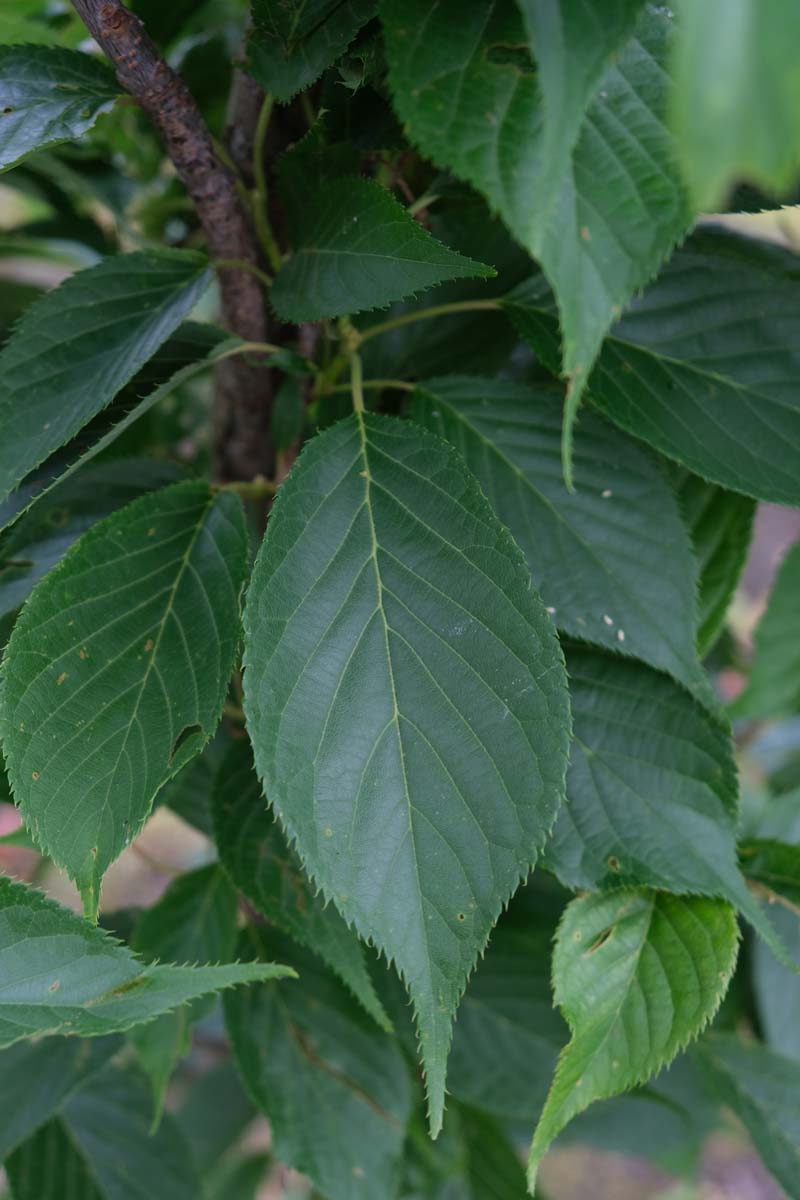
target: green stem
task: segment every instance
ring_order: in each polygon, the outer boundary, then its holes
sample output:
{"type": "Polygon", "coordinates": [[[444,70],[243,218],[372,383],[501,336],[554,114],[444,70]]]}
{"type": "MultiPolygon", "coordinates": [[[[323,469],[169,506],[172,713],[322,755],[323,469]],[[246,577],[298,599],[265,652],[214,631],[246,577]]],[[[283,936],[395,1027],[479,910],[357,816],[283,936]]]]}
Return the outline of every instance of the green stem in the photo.
{"type": "MultiPolygon", "coordinates": [[[[361,381],[362,389],[395,389],[410,392],[415,391],[416,384],[402,380],[389,378],[385,379],[375,378],[361,381]]],[[[324,390],[323,394],[339,393],[351,390],[351,383],[329,386],[324,390]]]]}
{"type": "Polygon", "coordinates": [[[214,269],[234,269],[246,271],[253,275],[268,288],[272,285],[272,277],[267,273],[254,264],[244,259],[223,259],[215,259],[213,263],[214,269]]]}
{"type": "Polygon", "coordinates": [[[389,331],[423,320],[472,311],[500,310],[501,306],[499,300],[485,299],[449,303],[411,312],[385,322],[371,326],[360,333],[360,344],[389,331]]]}
{"type": "Polygon", "coordinates": [[[235,481],[225,484],[211,485],[214,492],[227,491],[233,491],[243,499],[256,501],[273,497],[276,493],[279,485],[273,481],[266,479],[263,475],[258,475],[251,481],[235,481]]]}
{"type": "Polygon", "coordinates": [[[407,211],[409,215],[414,216],[419,212],[435,203],[441,197],[436,193],[430,192],[426,192],[410,205],[408,206],[407,211]]]}
{"type": "Polygon", "coordinates": [[[361,360],[358,352],[353,352],[350,358],[351,382],[351,387],[354,412],[363,413],[365,409],[363,387],[363,377],[361,360]]]}
{"type": "Polygon", "coordinates": [[[208,364],[213,366],[218,362],[224,359],[246,353],[261,353],[272,354],[280,352],[283,348],[275,344],[264,342],[242,342],[220,352],[209,359],[208,364]]]}
{"type": "Polygon", "coordinates": [[[265,141],[273,106],[273,98],[268,92],[264,99],[257,123],[254,138],[253,171],[255,186],[253,202],[253,214],[257,234],[273,270],[278,271],[282,264],[282,257],[270,225],[268,214],[268,191],[265,162],[265,141]]]}

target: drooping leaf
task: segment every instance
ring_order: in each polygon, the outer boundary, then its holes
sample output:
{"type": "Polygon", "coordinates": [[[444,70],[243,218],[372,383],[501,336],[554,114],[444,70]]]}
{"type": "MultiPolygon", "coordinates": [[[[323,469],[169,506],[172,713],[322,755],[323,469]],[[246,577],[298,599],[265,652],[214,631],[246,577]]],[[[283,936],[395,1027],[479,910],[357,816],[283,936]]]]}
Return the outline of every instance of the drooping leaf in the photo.
{"type": "Polygon", "coordinates": [[[201,967],[162,965],[146,967],[127,948],[71,912],[24,885],[0,876],[0,965],[4,985],[0,997],[0,1047],[9,1046],[23,1038],[46,1033],[67,1033],[87,1038],[127,1030],[202,995],[239,984],[291,975],[291,970],[273,963],[246,963],[201,967]]]}
{"type": "Polygon", "coordinates": [[[2,1072],[3,1088],[0,1094],[0,1163],[18,1145],[29,1137],[56,1113],[68,1096],[103,1067],[122,1045],[121,1038],[113,1037],[86,1041],[76,1038],[56,1037],[20,1042],[0,1052],[0,1068],[2,1072]]]}
{"type": "Polygon", "coordinates": [[[702,1038],[693,1052],[722,1101],[732,1109],[744,1124],[765,1164],[785,1190],[789,1200],[800,1199],[800,1064],[756,1042],[744,1043],[734,1034],[715,1034],[702,1038]]]}
{"type": "Polygon", "coordinates": [[[314,951],[334,971],[381,1026],[390,1029],[391,1024],[375,992],[365,961],[363,949],[355,933],[350,929],[332,904],[325,905],[317,896],[295,853],[288,844],[279,824],[268,812],[261,787],[254,769],[252,750],[247,743],[238,743],[232,746],[218,770],[213,798],[215,839],[222,863],[235,884],[265,917],[302,945],[314,951]]]}
{"type": "Polygon", "coordinates": [[[61,1113],[47,1124],[13,1154],[6,1164],[15,1200],[141,1200],[142,1195],[158,1196],[160,1200],[196,1200],[202,1193],[202,1184],[177,1124],[169,1116],[155,1135],[149,1131],[149,1098],[145,1084],[133,1071],[109,1067],[68,1101],[61,1113]]]}
{"type": "MultiPolygon", "coordinates": [[[[800,1009],[800,977],[778,961],[762,941],[758,939],[752,947],[753,985],[763,1038],[772,1049],[787,1058],[791,1058],[800,1065],[800,1024],[796,1017],[800,1009]]],[[[767,909],[768,917],[791,957],[800,962],[800,914],[776,902],[767,909]]]]}
{"type": "Polygon", "coordinates": [[[252,11],[254,27],[248,39],[247,50],[249,71],[264,89],[283,102],[310,85],[345,52],[361,27],[375,15],[378,0],[281,0],[253,0],[252,11]]]}
{"type": "Polygon", "coordinates": [[[591,895],[573,901],[566,910],[555,945],[553,971],[555,999],[571,1027],[572,1039],[562,1053],[544,1110],[535,1131],[529,1162],[529,1186],[534,1187],[538,1166],[550,1144],[571,1118],[597,1099],[615,1095],[650,1077],[673,1059],[680,1049],[697,1036],[716,1012],[735,967],[739,936],[734,910],[723,901],[699,897],[680,897],[639,889],[591,895]]]}
{"type": "Polygon", "coordinates": [[[293,947],[276,933],[261,937],[268,953],[287,952],[300,977],[285,999],[272,984],[249,989],[245,1003],[238,1003],[240,996],[225,1004],[226,1022],[239,1069],[252,1097],[271,1122],[275,1157],[308,1175],[326,1200],[369,1200],[396,1195],[404,1140],[411,1104],[411,1083],[407,1065],[395,1041],[362,1012],[347,992],[313,955],[293,947]]]}
{"type": "MultiPolygon", "coordinates": [[[[693,235],[669,261],[654,282],[607,337],[590,382],[590,397],[610,419],[704,478],[756,498],[800,506],[800,477],[796,468],[800,444],[800,402],[798,396],[800,321],[794,301],[800,275],[797,256],[781,248],[708,226],[693,235]]],[[[504,304],[523,335],[553,371],[558,368],[558,336],[554,304],[539,276],[514,290],[504,304]]]]}
{"type": "Polygon", "coordinates": [[[699,570],[697,649],[702,657],[713,645],[722,629],[726,613],[746,560],[755,512],[755,503],[751,498],[719,487],[675,465],[670,475],[690,534],[699,570]]]}
{"type": "Polygon", "coordinates": [[[326,181],[324,188],[292,214],[293,256],[277,274],[270,293],[275,312],[284,320],[300,323],[378,308],[447,280],[459,278],[487,278],[495,274],[492,268],[463,256],[436,241],[384,188],[369,180],[354,177],[326,181]]]}
{"type": "Polygon", "coordinates": [[[671,116],[683,172],[697,211],[720,212],[732,185],[745,179],[775,192],[786,192],[800,174],[800,71],[792,48],[800,37],[800,9],[781,0],[745,0],[732,6],[723,0],[677,0],[678,30],[674,53],[674,87],[671,116]]]}
{"type": "Polygon", "coordinates": [[[755,639],[755,657],[746,689],[731,705],[732,716],[752,718],[790,716],[800,712],[800,542],[786,554],[770,596],[768,607],[757,627],[755,639]]]}
{"type": "Polygon", "coordinates": [[[207,286],[210,277],[205,256],[187,250],[157,249],[112,257],[71,277],[30,307],[0,354],[0,503],[38,465],[63,445],[108,404],[178,326],[207,286]]]}
{"type": "Polygon", "coordinates": [[[1,718],[7,767],[16,800],[39,845],[77,881],[89,915],[96,915],[102,874],[147,820],[156,792],[210,738],[220,717],[238,645],[240,597],[248,551],[241,501],[231,492],[214,493],[205,482],[186,482],[141,498],[91,529],[73,546],[57,568],[37,586],[19,618],[6,653],[1,718]]]}
{"type": "Polygon", "coordinates": [[[455,377],[421,383],[412,401],[413,417],[457,445],[499,517],[509,528],[526,555],[531,574],[558,627],[573,635],[634,656],[671,673],[691,688],[705,687],[695,648],[695,564],[679,512],[656,461],[594,414],[585,414],[577,430],[573,458],[575,491],[569,492],[563,482],[560,459],[562,392],[557,387],[455,377]]]}
{"type": "Polygon", "coordinates": [[[245,705],[259,775],[308,872],[356,929],[396,963],[411,993],[419,1031],[434,1132],[440,1127],[446,1062],[452,1018],[463,988],[503,904],[532,866],[560,803],[569,718],[561,656],[545,610],[533,589],[521,553],[491,510],[457,452],[416,424],[357,413],[311,441],[279,494],[249,589],[246,614],[245,705]]]}
{"type": "MultiPolygon", "coordinates": [[[[517,238],[539,260],[556,293],[563,334],[562,367],[570,381],[565,428],[565,466],[569,461],[569,433],[583,388],[606,331],[635,292],[650,279],[692,219],[674,164],[674,146],[663,122],[669,81],[665,68],[670,21],[662,6],[646,8],[620,58],[602,77],[577,135],[576,111],[584,101],[570,99],[563,112],[570,129],[562,173],[551,179],[554,149],[562,132],[548,125],[547,99],[556,97],[565,80],[574,80],[577,94],[593,91],[596,64],[578,87],[579,73],[555,59],[540,87],[528,53],[522,15],[511,0],[481,0],[465,9],[459,0],[384,0],[382,10],[395,106],[412,139],[424,153],[481,189],[517,238]]],[[[627,27],[628,17],[612,25],[602,15],[609,32],[627,27]]],[[[609,43],[595,37],[598,57],[604,57],[609,43]]]]}
{"type": "Polygon", "coordinates": [[[33,152],[78,138],[92,127],[101,113],[109,110],[122,91],[115,76],[106,63],[84,53],[55,47],[27,45],[0,45],[0,170],[9,168],[33,152]]]}

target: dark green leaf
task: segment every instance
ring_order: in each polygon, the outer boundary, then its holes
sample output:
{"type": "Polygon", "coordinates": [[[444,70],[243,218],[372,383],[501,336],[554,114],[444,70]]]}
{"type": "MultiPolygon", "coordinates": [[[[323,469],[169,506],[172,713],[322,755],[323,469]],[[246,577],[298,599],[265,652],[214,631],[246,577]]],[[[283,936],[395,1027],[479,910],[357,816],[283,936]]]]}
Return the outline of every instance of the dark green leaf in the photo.
{"type": "Polygon", "coordinates": [[[276,452],[280,453],[285,451],[299,440],[303,429],[305,414],[305,399],[303,385],[300,379],[291,375],[282,381],[273,405],[271,421],[272,437],[276,452]]]}
{"type": "Polygon", "coordinates": [[[732,716],[752,718],[790,716],[800,712],[800,543],[787,552],[770,596],[768,607],[757,628],[755,656],[747,687],[731,707],[732,716]]]}
{"type": "Polygon", "coordinates": [[[293,256],[277,275],[271,290],[271,300],[278,315],[286,321],[301,323],[378,308],[442,282],[457,278],[492,277],[493,269],[461,255],[436,241],[386,190],[370,180],[355,178],[327,182],[312,206],[307,203],[293,216],[294,234],[293,256]]]}
{"type": "Polygon", "coordinates": [[[256,1110],[244,1090],[241,1079],[232,1060],[228,1060],[214,1067],[193,1084],[180,1107],[176,1110],[175,1117],[191,1147],[194,1159],[201,1170],[208,1172],[237,1141],[256,1115],[256,1110]]]}
{"type": "Polygon", "coordinates": [[[463,1200],[527,1200],[525,1173],[517,1150],[496,1122],[484,1114],[462,1109],[460,1113],[460,1130],[465,1152],[465,1171],[467,1190],[463,1200]]]}
{"type": "Polygon", "coordinates": [[[780,897],[793,907],[800,917],[800,846],[786,844],[772,839],[753,839],[743,843],[739,851],[742,870],[746,877],[757,884],[767,893],[770,904],[780,897]]]}
{"type": "Polygon", "coordinates": [[[582,897],[569,904],[559,929],[554,952],[553,977],[555,999],[570,1024],[573,1037],[561,1056],[545,1108],[536,1129],[529,1159],[529,1185],[533,1188],[539,1163],[554,1138],[571,1118],[595,1100],[617,1094],[654,1074],[705,1027],[717,1010],[735,967],[739,936],[734,910],[722,901],[696,897],[677,897],[641,889],[582,897]]]}
{"type": "Polygon", "coordinates": [[[146,968],[127,948],[71,912],[24,885],[0,876],[0,965],[4,987],[0,996],[0,1046],[4,1047],[35,1034],[68,1032],[85,1038],[126,1030],[201,996],[236,984],[291,975],[290,969],[271,963],[251,963],[201,967],[158,965],[146,968]]]}
{"type": "Polygon", "coordinates": [[[397,1044],[357,1007],[339,982],[311,954],[293,950],[273,934],[266,942],[269,953],[286,950],[300,977],[285,998],[271,985],[249,989],[245,1003],[225,1003],[226,1020],[240,1071],[254,1100],[270,1119],[275,1157],[308,1175],[327,1200],[374,1200],[395,1195],[411,1100],[410,1076],[397,1044]]]}
{"type": "Polygon", "coordinates": [[[101,113],[108,110],[122,91],[113,73],[105,63],[84,53],[53,47],[26,45],[1,45],[0,50],[0,169],[6,169],[37,150],[78,138],[93,126],[101,113]]]}
{"type": "Polygon", "coordinates": [[[213,799],[215,839],[222,863],[236,885],[265,917],[301,944],[317,953],[349,988],[355,996],[382,1027],[391,1029],[391,1024],[375,992],[366,965],[362,946],[333,905],[323,903],[302,870],[298,857],[288,844],[280,826],[268,812],[259,781],[254,769],[252,752],[248,743],[237,743],[231,748],[219,768],[213,799]]]}
{"type": "Polygon", "coordinates": [[[26,475],[71,438],[115,396],[172,333],[195,304],[210,279],[205,257],[192,251],[148,250],[111,258],[73,276],[30,307],[0,355],[0,501],[4,500],[26,475]]]}
{"type": "Polygon", "coordinates": [[[424,382],[413,396],[413,417],[454,443],[475,473],[492,506],[525,553],[534,580],[558,627],[575,636],[637,657],[667,671],[690,687],[705,687],[695,648],[695,566],[676,504],[655,460],[595,415],[586,413],[577,431],[573,457],[575,491],[569,492],[563,482],[560,459],[562,391],[551,385],[518,384],[459,377],[424,382]]]}
{"type": "Polygon", "coordinates": [[[248,69],[264,89],[283,102],[310,85],[345,52],[359,30],[376,12],[377,0],[253,0],[252,9],[254,28],[248,40],[248,69]]]}
{"type": "Polygon", "coordinates": [[[452,1018],[464,985],[503,905],[532,866],[560,803],[569,718],[561,656],[547,615],[532,587],[521,553],[489,507],[463,461],[448,445],[413,423],[357,413],[311,441],[280,492],[249,590],[246,617],[245,704],[257,765],[268,795],[315,881],[358,931],[396,963],[411,992],[419,1029],[434,1131],[441,1123],[445,1068],[452,1018]]]}
{"type": "Polygon", "coordinates": [[[223,707],[239,641],[239,600],[249,550],[241,503],[231,492],[213,493],[205,483],[189,482],[143,497],[94,527],[74,545],[56,569],[37,586],[19,618],[6,653],[1,722],[7,767],[17,803],[38,844],[78,882],[88,913],[96,914],[103,872],[141,828],[163,783],[197,752],[214,731],[223,707]]]}

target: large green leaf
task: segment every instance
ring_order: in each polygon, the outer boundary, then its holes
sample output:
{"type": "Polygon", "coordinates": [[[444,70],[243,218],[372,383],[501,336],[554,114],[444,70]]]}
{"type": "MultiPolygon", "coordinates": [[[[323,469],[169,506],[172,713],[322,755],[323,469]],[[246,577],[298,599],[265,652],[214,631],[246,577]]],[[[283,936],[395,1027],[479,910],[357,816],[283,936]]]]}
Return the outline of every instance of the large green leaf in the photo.
{"type": "Polygon", "coordinates": [[[293,256],[276,277],[269,296],[279,317],[298,324],[378,308],[450,279],[493,276],[494,269],[465,257],[436,241],[387,191],[372,181],[354,177],[330,180],[292,213],[293,256]]]}
{"type": "Polygon", "coordinates": [[[783,0],[738,0],[732,6],[728,0],[677,0],[679,36],[675,40],[672,118],[682,167],[696,210],[719,211],[733,185],[745,178],[772,191],[786,192],[800,174],[800,69],[793,48],[800,39],[800,8],[783,0]]]}
{"type": "MultiPolygon", "coordinates": [[[[800,448],[800,403],[797,382],[800,377],[800,317],[794,302],[800,277],[800,262],[792,252],[715,228],[703,228],[687,241],[607,338],[590,382],[590,398],[615,422],[708,480],[757,498],[800,506],[800,473],[796,470],[800,448]]],[[[552,370],[558,367],[558,330],[552,299],[539,276],[516,289],[504,302],[513,320],[552,370]]]]}
{"type": "Polygon", "coordinates": [[[791,716],[800,712],[800,542],[786,554],[770,596],[768,607],[757,628],[755,657],[746,689],[731,707],[732,716],[753,718],[791,716]]]}
{"type": "Polygon", "coordinates": [[[275,1156],[308,1175],[327,1200],[373,1200],[396,1195],[407,1122],[411,1105],[411,1079],[398,1044],[361,1011],[344,988],[311,954],[294,949],[277,935],[264,935],[263,941],[270,951],[286,952],[300,975],[286,998],[271,984],[255,987],[225,1002],[226,1021],[240,1072],[254,1100],[270,1119],[275,1156]]]}
{"type": "Polygon", "coordinates": [[[554,952],[553,977],[555,999],[571,1026],[572,1038],[561,1055],[549,1096],[534,1135],[529,1162],[529,1184],[533,1189],[539,1164],[550,1143],[571,1119],[595,1100],[618,1094],[656,1073],[704,1028],[717,1010],[735,967],[739,936],[734,910],[722,901],[698,897],[680,897],[639,889],[584,897],[569,904],[559,929],[554,952]]]}
{"type": "Polygon", "coordinates": [[[108,110],[122,91],[114,74],[104,62],[80,52],[54,47],[27,45],[0,45],[0,169],[7,169],[35,151],[80,137],[92,127],[101,113],[108,110]]]}
{"type": "Polygon", "coordinates": [[[245,706],[259,774],[309,873],[350,922],[397,964],[411,993],[420,1035],[434,1132],[440,1127],[450,1026],[460,995],[502,907],[534,863],[560,803],[569,720],[562,659],[549,619],[533,588],[521,553],[489,507],[463,461],[446,443],[412,423],[357,413],[310,442],[279,494],[250,586],[246,613],[245,706]]]}
{"type": "Polygon", "coordinates": [[[135,1073],[110,1067],[68,1101],[61,1113],[19,1148],[6,1163],[14,1200],[138,1200],[147,1195],[163,1200],[195,1200],[202,1195],[202,1184],[178,1125],[169,1117],[154,1136],[149,1129],[149,1102],[146,1087],[135,1073]]]}
{"type": "Polygon", "coordinates": [[[723,897],[735,904],[785,960],[765,914],[747,886],[737,864],[735,839],[738,810],[738,787],[729,731],[673,681],[646,666],[577,646],[568,655],[574,725],[574,734],[566,798],[544,858],[565,885],[574,888],[614,887],[623,884],[645,884],[676,893],[696,893],[723,897]]]}
{"type": "Polygon", "coordinates": [[[214,493],[205,482],[186,482],[139,499],[92,528],[34,590],[18,621],[6,652],[1,718],[7,767],[16,800],[39,845],[78,882],[88,914],[96,915],[102,877],[108,866],[141,829],[158,790],[212,735],[221,713],[239,642],[239,602],[249,549],[240,500],[231,492],[214,493]]]}
{"type": "MultiPolygon", "coordinates": [[[[635,292],[650,279],[692,219],[673,162],[674,148],[663,121],[668,85],[665,63],[670,21],[662,6],[646,9],[618,61],[604,74],[578,134],[576,112],[594,86],[596,63],[578,86],[579,73],[559,59],[546,69],[541,86],[526,53],[523,20],[512,0],[481,0],[466,7],[457,0],[384,0],[382,7],[395,106],[411,137],[424,153],[483,191],[517,238],[539,260],[556,293],[563,332],[563,370],[570,378],[566,433],[605,333],[635,292]],[[559,149],[564,169],[553,179],[555,141],[564,131],[550,126],[547,103],[570,78],[577,91],[565,106],[568,156],[559,149]]],[[[594,40],[601,60],[609,47],[604,37],[594,40]]],[[[622,32],[629,20],[608,24],[609,33],[622,32]]]]}
{"type": "Polygon", "coordinates": [[[312,84],[347,48],[361,27],[375,15],[378,0],[253,0],[252,9],[254,27],[248,39],[248,69],[261,86],[281,101],[286,102],[296,93],[312,84]]]}
{"type": "Polygon", "coordinates": [[[71,438],[116,395],[173,332],[195,304],[210,279],[206,258],[192,251],[159,249],[112,257],[73,276],[29,308],[0,354],[0,501],[4,500],[28,473],[71,438]]]}
{"type": "Polygon", "coordinates": [[[375,992],[358,938],[331,904],[326,905],[318,898],[295,853],[288,844],[279,824],[268,811],[254,766],[251,747],[243,742],[233,745],[218,769],[213,798],[214,834],[222,863],[236,885],[265,917],[301,944],[317,953],[349,988],[364,1007],[384,1028],[390,1028],[390,1022],[375,992]]]}
{"type": "Polygon", "coordinates": [[[790,1200],[800,1200],[800,1064],[755,1042],[745,1043],[733,1034],[717,1034],[704,1037],[693,1051],[722,1101],[732,1109],[744,1124],[766,1165],[784,1189],[790,1200]]]}
{"type": "Polygon", "coordinates": [[[562,390],[547,384],[515,384],[492,380],[455,377],[421,383],[413,399],[413,417],[454,442],[475,474],[498,516],[509,528],[526,555],[533,579],[559,628],[573,635],[637,657],[671,673],[690,687],[705,687],[695,648],[695,601],[696,571],[688,539],[674,499],[656,461],[593,413],[585,414],[577,431],[573,458],[575,491],[564,486],[560,461],[562,390]]]}
{"type": "Polygon", "coordinates": [[[66,1033],[86,1037],[124,1031],[196,998],[237,984],[292,975],[291,970],[273,963],[250,963],[200,967],[164,965],[144,966],[129,950],[101,930],[32,889],[0,875],[0,966],[4,986],[0,995],[0,1046],[9,1046],[23,1038],[44,1033],[66,1033]]]}

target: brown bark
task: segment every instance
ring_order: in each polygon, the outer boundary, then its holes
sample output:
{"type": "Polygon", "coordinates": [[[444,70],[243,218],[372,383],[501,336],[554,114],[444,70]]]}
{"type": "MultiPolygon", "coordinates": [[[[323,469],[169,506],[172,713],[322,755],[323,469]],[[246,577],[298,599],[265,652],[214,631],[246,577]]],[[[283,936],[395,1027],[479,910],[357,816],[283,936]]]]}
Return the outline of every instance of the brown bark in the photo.
{"type": "MultiPolygon", "coordinates": [[[[138,18],[118,0],[72,0],[74,7],[114,65],[121,86],[135,97],[163,138],[166,150],[196,207],[212,259],[236,259],[258,264],[257,244],[231,172],[220,162],[202,114],[182,78],[167,64],[138,18]]],[[[235,358],[218,371],[215,421],[217,473],[222,480],[247,479],[272,470],[269,424],[271,401],[270,373],[235,358]]],[[[219,271],[223,322],[230,331],[250,341],[266,340],[266,312],[262,285],[247,271],[225,268],[219,271]]]]}

